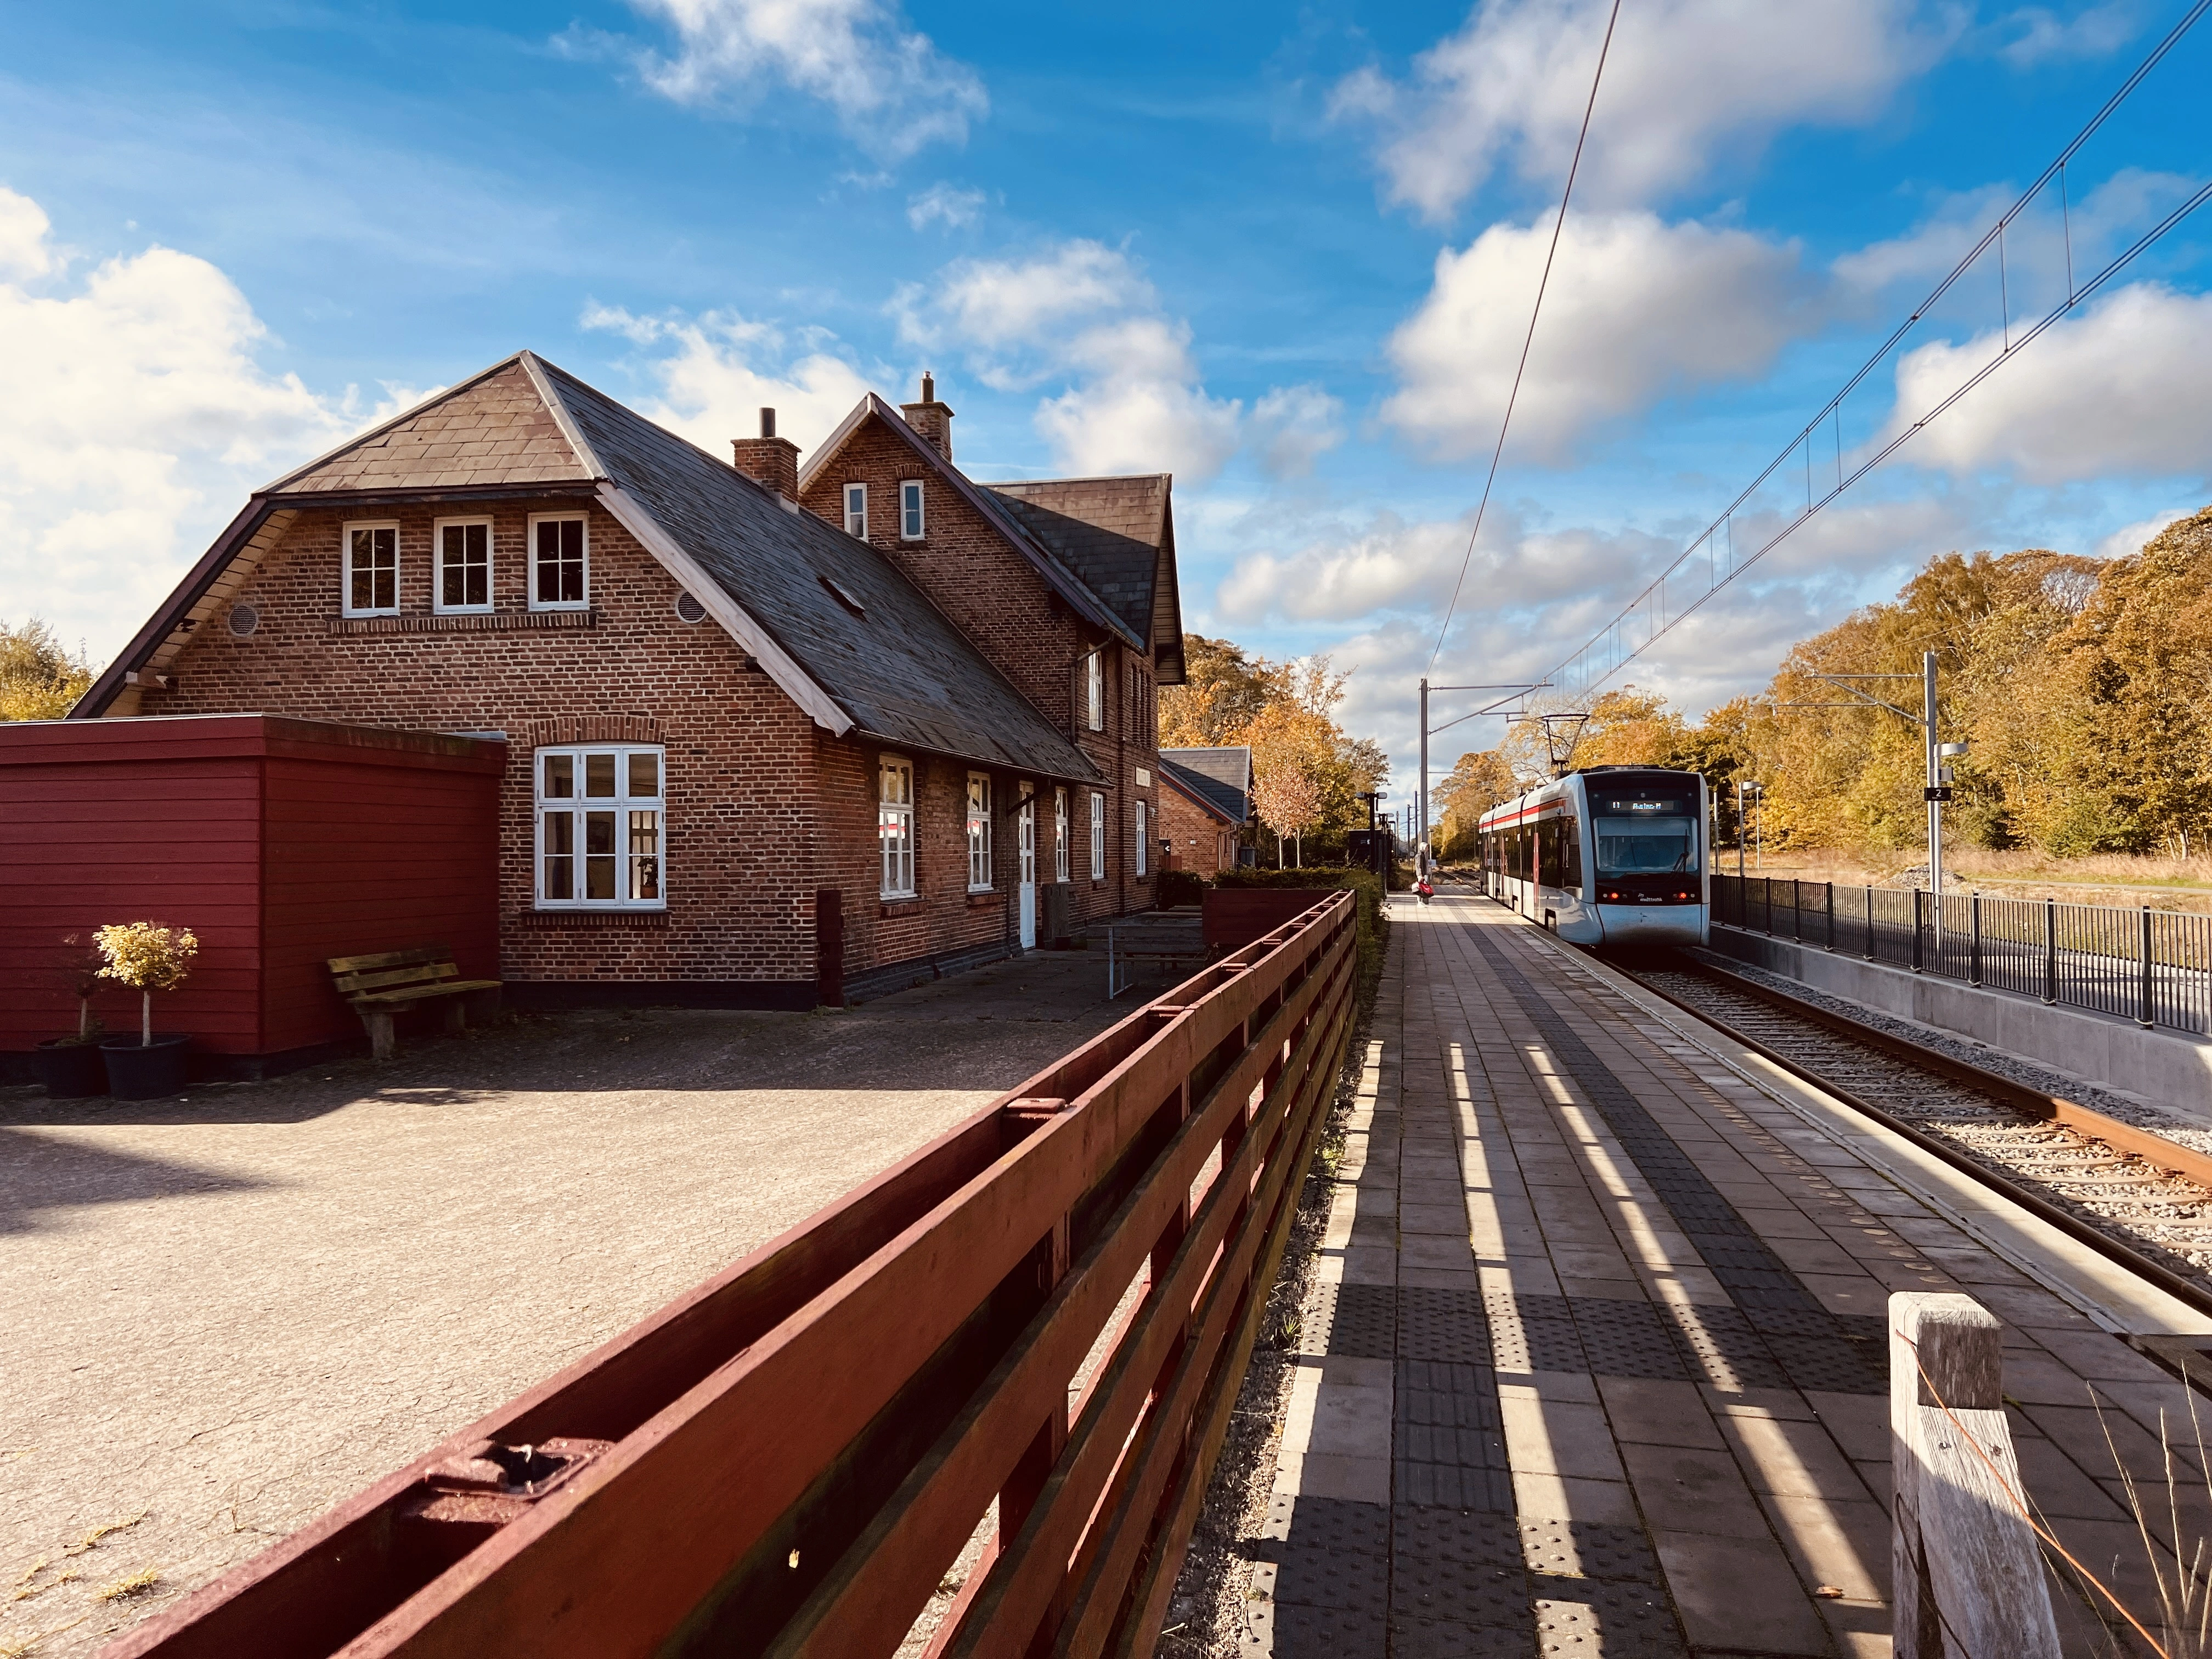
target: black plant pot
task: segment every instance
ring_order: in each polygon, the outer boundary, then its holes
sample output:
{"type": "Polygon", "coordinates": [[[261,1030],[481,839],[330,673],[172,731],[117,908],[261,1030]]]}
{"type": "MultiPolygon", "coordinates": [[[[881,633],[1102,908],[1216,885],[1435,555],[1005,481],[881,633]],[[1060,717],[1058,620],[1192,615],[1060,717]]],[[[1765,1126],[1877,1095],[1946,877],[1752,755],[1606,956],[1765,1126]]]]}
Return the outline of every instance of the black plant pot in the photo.
{"type": "Polygon", "coordinates": [[[110,1093],[119,1100],[143,1100],[183,1093],[186,1085],[186,1050],[190,1036],[156,1035],[151,1046],[143,1046],[137,1038],[112,1038],[101,1042],[110,1093]]]}
{"type": "Polygon", "coordinates": [[[107,1071],[99,1046],[68,1039],[52,1039],[36,1044],[39,1073],[49,1097],[62,1099],[86,1098],[105,1095],[108,1090],[107,1071]]]}

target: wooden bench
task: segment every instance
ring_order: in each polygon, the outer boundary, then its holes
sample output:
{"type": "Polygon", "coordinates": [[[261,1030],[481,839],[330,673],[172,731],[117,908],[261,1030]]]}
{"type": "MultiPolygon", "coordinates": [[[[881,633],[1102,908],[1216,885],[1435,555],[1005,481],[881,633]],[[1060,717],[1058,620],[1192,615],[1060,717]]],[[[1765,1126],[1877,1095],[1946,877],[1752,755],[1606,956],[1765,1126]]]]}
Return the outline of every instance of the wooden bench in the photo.
{"type": "Polygon", "coordinates": [[[391,1059],[396,1051],[392,1017],[410,1007],[442,999],[445,1029],[455,1032],[465,1029],[465,1000],[470,994],[501,988],[498,980],[462,980],[447,946],[434,945],[405,951],[328,959],[336,989],[358,1012],[368,1032],[375,1060],[391,1059]]]}

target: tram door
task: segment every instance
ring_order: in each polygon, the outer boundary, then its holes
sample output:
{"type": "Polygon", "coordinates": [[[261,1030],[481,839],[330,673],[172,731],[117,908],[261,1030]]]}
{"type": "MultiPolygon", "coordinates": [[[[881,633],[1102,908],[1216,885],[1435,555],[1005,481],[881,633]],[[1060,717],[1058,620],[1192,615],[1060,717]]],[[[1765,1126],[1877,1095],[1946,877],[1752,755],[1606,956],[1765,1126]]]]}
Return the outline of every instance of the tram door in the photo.
{"type": "Polygon", "coordinates": [[[1018,842],[1019,862],[1018,905],[1019,944],[1023,950],[1035,949],[1036,940],[1036,797],[1032,794],[1023,797],[1018,812],[1018,842]]]}

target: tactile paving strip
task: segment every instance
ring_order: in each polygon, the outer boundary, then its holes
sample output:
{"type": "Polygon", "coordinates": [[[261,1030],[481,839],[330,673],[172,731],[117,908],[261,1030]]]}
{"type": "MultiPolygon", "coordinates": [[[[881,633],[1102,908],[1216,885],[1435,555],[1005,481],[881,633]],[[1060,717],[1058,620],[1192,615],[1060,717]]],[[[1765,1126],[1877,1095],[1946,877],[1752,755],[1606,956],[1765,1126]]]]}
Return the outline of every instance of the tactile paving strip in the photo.
{"type": "Polygon", "coordinates": [[[1651,1584],[1579,1578],[1541,1577],[1532,1580],[1537,1656],[1619,1659],[1686,1659],[1688,1651],[1674,1613],[1662,1591],[1651,1584]]]}
{"type": "Polygon", "coordinates": [[[1768,1386],[1799,1376],[1821,1378],[1796,1384],[1845,1392],[1881,1394],[1887,1386],[1856,1357],[1841,1324],[1756,1234],[1680,1146],[1480,927],[1467,930],[1474,945],[1607,1125],[1645,1181],[1739,1307],[1795,1310],[1827,1321],[1828,1342],[1808,1337],[1774,1339],[1790,1345],[1787,1358],[1747,1323],[1742,1327],[1744,1345],[1727,1341],[1733,1352],[1714,1352],[1703,1342],[1691,1342],[1689,1357],[1701,1363],[1721,1358],[1732,1376],[1714,1375],[1707,1364],[1707,1379],[1726,1386],[1768,1386]],[[1764,1370],[1772,1380],[1761,1384],[1745,1373],[1764,1370]],[[1756,1349],[1767,1350],[1763,1367],[1754,1356],[1756,1349]]]}
{"type": "Polygon", "coordinates": [[[1447,1620],[1465,1625],[1507,1626],[1526,1631],[1530,1624],[1528,1577],[1521,1566],[1499,1567],[1426,1558],[1410,1559],[1401,1557],[1394,1565],[1389,1607],[1394,1621],[1408,1618],[1447,1620]]]}
{"type": "Polygon", "coordinates": [[[1325,1283],[1316,1286],[1309,1317],[1302,1322],[1298,1351],[1304,1353],[1387,1359],[1396,1357],[1397,1291],[1395,1286],[1349,1283],[1325,1283]]]}
{"type": "Polygon", "coordinates": [[[1586,1371],[1589,1369],[1580,1338],[1565,1297],[1520,1296],[1502,1290],[1486,1292],[1485,1300],[1494,1368],[1500,1371],[1586,1371]]]}
{"type": "Polygon", "coordinates": [[[1513,1496],[1494,1374],[1486,1366],[1407,1360],[1396,1366],[1394,1437],[1394,1490],[1401,1501],[1416,1504],[1511,1513],[1513,1496]]]}
{"type": "Polygon", "coordinates": [[[1432,1286],[1405,1286],[1399,1289],[1396,1339],[1398,1358],[1404,1359],[1453,1362],[1480,1364],[1490,1362],[1490,1329],[1480,1291],[1432,1286]]]}
{"type": "Polygon", "coordinates": [[[1394,1616],[1389,1626],[1391,1659],[1527,1659],[1531,1651],[1531,1618],[1524,1603],[1522,1621],[1517,1626],[1477,1626],[1403,1615],[1394,1616]]]}
{"type": "Polygon", "coordinates": [[[1255,1656],[1273,1655],[1273,1659],[1387,1659],[1389,1636],[1387,1620],[1378,1610],[1356,1611],[1268,1601],[1249,1604],[1247,1630],[1239,1645],[1241,1651],[1255,1656]]]}
{"type": "Polygon", "coordinates": [[[1586,1521],[1522,1519],[1519,1522],[1519,1544],[1530,1572],[1550,1577],[1632,1581],[1656,1584],[1663,1582],[1657,1556],[1640,1528],[1586,1521]]]}
{"type": "Polygon", "coordinates": [[[1574,1320],[1588,1358],[1588,1370],[1597,1375],[1654,1380],[1691,1380],[1691,1376],[1662,1309],[1650,1303],[1584,1297],[1570,1299],[1574,1320]]]}
{"type": "Polygon", "coordinates": [[[1484,1566],[1509,1568],[1522,1565],[1523,1559],[1522,1527],[1510,1515],[1491,1511],[1425,1507],[1400,1502],[1391,1512],[1393,1555],[1395,1559],[1443,1559],[1484,1566]]]}
{"type": "Polygon", "coordinates": [[[1268,1512],[1249,1551],[1255,1559],[1279,1559],[1270,1547],[1281,1544],[1347,1553],[1386,1553],[1390,1547],[1390,1510],[1380,1504],[1345,1499],[1278,1493],[1271,1498],[1268,1512]]]}

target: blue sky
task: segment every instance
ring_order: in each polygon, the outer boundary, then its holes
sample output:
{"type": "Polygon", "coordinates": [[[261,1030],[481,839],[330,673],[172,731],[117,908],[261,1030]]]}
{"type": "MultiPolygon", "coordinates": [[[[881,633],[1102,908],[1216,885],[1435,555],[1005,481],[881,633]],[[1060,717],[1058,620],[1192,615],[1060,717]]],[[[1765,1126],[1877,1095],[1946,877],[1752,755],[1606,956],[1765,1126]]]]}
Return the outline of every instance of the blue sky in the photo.
{"type": "MultiPolygon", "coordinates": [[[[253,487],[388,410],[526,344],[718,451],[769,402],[805,447],[868,386],[902,398],[926,367],[955,409],[958,458],[981,477],[1158,468],[1176,472],[1187,623],[1275,655],[1325,650],[1354,671],[1347,716],[1411,765],[1412,695],[1458,569],[1603,24],[1603,0],[1488,0],[1481,5],[960,7],[882,0],[607,0],[581,7],[264,4],[8,8],[0,27],[0,616],[43,615],[98,655],[114,651],[253,487]]],[[[1534,678],[1577,646],[1729,502],[2182,14],[2172,0],[2018,8],[1859,0],[1626,0],[1501,477],[1437,678],[1534,678]]],[[[2205,217],[2191,222],[1622,675],[1696,708],[1762,682],[1782,650],[1950,547],[2113,551],[2206,499],[2212,373],[2205,217]]],[[[2203,181],[2193,109],[2212,61],[2211,24],[2190,36],[2068,170],[2066,218],[2038,207],[2007,240],[2002,298],[2014,326],[2096,264],[2203,181]]],[[[1987,259],[1847,404],[1828,465],[1942,395],[2006,327],[1987,259]]],[[[1779,487],[1738,522],[1747,545],[1790,494],[1779,487]]]]}

